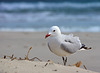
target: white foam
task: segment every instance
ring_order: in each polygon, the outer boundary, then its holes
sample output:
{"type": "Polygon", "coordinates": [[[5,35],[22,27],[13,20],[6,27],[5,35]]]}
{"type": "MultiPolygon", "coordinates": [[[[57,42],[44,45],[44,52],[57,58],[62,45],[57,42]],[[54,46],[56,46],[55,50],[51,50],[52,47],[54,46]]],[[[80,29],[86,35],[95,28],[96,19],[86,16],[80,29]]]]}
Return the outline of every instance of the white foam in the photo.
{"type": "Polygon", "coordinates": [[[10,10],[23,9],[39,9],[52,8],[58,8],[67,7],[80,8],[85,8],[96,7],[100,7],[100,2],[90,3],[72,3],[68,2],[56,3],[49,3],[45,2],[31,3],[27,3],[23,2],[17,3],[2,3],[4,2],[0,3],[0,10],[10,10]]]}
{"type": "Polygon", "coordinates": [[[43,23],[48,22],[59,22],[60,19],[60,22],[66,21],[70,21],[68,20],[73,21],[92,21],[97,22],[95,21],[99,22],[100,20],[100,15],[95,15],[97,14],[91,15],[74,15],[60,14],[53,14],[49,12],[39,12],[35,13],[0,13],[0,22],[28,22],[32,23],[45,22],[43,23]]]}
{"type": "Polygon", "coordinates": [[[61,27],[62,32],[100,32],[100,26],[93,26],[89,27],[85,28],[87,27],[83,28],[85,27],[74,27],[70,28],[66,27],[61,27]]]}
{"type": "MultiPolygon", "coordinates": [[[[100,32],[100,27],[99,26],[96,26],[92,27],[85,28],[79,27],[75,27],[69,28],[71,27],[60,27],[60,28],[62,32],[100,32]]],[[[50,27],[45,28],[47,27],[42,27],[38,28],[0,28],[0,31],[15,32],[43,32],[48,30],[49,28],[50,27]]]]}
{"type": "Polygon", "coordinates": [[[5,32],[40,32],[47,31],[47,28],[0,28],[0,31],[5,32]]]}

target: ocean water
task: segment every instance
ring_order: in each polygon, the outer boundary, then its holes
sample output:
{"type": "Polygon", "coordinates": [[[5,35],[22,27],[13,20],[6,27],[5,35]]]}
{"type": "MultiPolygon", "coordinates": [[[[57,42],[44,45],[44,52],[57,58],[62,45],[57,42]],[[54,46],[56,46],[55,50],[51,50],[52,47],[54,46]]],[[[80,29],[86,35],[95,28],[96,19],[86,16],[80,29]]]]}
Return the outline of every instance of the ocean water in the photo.
{"type": "Polygon", "coordinates": [[[55,25],[59,26],[62,32],[100,32],[100,2],[98,1],[81,2],[75,1],[77,2],[71,2],[72,0],[71,1],[49,2],[40,1],[36,2],[0,2],[0,31],[8,31],[29,32],[33,32],[37,31],[38,32],[43,31],[47,31],[51,26],[55,25]]]}

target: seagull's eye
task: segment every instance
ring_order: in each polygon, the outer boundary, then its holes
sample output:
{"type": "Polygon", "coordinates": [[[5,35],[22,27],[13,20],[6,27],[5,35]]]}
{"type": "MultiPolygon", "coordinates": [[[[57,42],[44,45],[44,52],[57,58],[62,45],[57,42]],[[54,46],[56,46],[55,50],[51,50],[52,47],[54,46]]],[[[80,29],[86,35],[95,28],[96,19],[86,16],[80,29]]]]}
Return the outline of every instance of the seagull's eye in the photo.
{"type": "Polygon", "coordinates": [[[52,31],[55,32],[55,30],[52,31]]]}

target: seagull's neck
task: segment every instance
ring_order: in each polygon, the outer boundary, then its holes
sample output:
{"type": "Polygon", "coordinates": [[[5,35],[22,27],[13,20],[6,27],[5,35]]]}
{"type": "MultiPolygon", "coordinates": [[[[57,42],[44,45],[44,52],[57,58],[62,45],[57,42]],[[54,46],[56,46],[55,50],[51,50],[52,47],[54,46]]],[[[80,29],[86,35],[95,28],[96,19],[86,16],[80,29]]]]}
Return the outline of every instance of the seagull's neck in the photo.
{"type": "Polygon", "coordinates": [[[60,37],[61,35],[62,34],[57,34],[59,35],[51,36],[52,37],[60,37]]]}
{"type": "Polygon", "coordinates": [[[61,36],[61,33],[60,33],[56,36],[61,36]]]}

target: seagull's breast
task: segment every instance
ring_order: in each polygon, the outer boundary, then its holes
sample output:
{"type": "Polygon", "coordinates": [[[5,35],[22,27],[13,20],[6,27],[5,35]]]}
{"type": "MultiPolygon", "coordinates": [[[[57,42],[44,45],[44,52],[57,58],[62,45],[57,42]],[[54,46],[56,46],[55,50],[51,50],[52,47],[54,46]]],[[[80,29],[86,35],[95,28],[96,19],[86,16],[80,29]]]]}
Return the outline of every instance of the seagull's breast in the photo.
{"type": "Polygon", "coordinates": [[[62,38],[61,40],[59,36],[59,40],[58,37],[50,37],[48,42],[49,48],[51,51],[52,52],[57,55],[60,56],[66,56],[70,54],[61,49],[60,44],[61,46],[62,38]]]}
{"type": "Polygon", "coordinates": [[[55,50],[59,49],[60,45],[60,43],[59,39],[55,38],[56,37],[52,37],[48,40],[50,41],[48,42],[51,49],[51,50],[55,50]]]}

